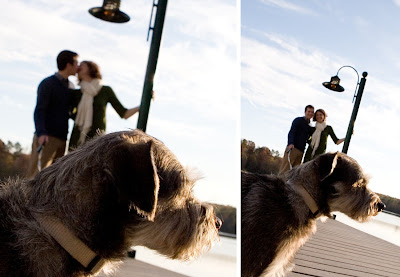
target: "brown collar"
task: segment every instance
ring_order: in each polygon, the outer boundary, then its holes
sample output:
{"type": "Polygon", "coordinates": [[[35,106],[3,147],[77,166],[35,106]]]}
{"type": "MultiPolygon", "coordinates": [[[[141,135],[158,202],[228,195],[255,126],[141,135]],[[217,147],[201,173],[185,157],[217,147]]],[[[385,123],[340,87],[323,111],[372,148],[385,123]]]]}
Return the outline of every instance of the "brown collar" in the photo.
{"type": "Polygon", "coordinates": [[[39,213],[32,212],[33,217],[37,220],[40,224],[71,256],[84,266],[87,271],[95,274],[99,272],[104,265],[106,261],[98,255],[87,246],[78,238],[72,233],[70,229],[66,226],[58,219],[54,217],[50,216],[46,216],[39,213]]]}
{"type": "MultiPolygon", "coordinates": [[[[300,195],[303,199],[305,203],[308,207],[313,217],[316,218],[323,215],[319,210],[319,208],[316,202],[302,184],[293,184],[293,183],[289,181],[285,182],[291,187],[292,187],[294,191],[300,195]]],[[[336,215],[330,213],[326,216],[332,219],[336,219],[336,215]]]]}
{"type": "Polygon", "coordinates": [[[297,193],[302,197],[305,203],[309,208],[312,214],[315,218],[321,215],[322,215],[319,210],[319,208],[316,202],[302,184],[293,184],[292,182],[288,181],[287,180],[287,184],[297,193]]]}

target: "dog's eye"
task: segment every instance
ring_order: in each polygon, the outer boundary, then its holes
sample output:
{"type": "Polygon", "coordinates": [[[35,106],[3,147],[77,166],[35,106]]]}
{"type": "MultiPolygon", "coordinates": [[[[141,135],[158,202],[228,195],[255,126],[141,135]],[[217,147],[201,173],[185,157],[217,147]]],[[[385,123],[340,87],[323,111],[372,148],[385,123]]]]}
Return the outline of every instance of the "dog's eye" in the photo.
{"type": "Polygon", "coordinates": [[[338,193],[337,189],[333,186],[331,186],[329,190],[330,194],[334,195],[337,194],[338,194],[338,193]]]}

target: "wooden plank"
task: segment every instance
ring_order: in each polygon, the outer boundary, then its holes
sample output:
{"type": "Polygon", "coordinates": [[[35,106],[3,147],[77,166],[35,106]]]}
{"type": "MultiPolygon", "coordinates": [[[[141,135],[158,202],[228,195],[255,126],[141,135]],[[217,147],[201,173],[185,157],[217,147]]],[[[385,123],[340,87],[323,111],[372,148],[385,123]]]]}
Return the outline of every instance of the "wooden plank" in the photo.
{"type": "Polygon", "coordinates": [[[362,255],[361,253],[356,256],[342,255],[334,255],[326,251],[322,252],[318,251],[311,251],[307,249],[303,249],[298,252],[297,257],[310,260],[320,261],[321,258],[324,262],[331,263],[337,263],[338,265],[345,266],[348,268],[352,268],[356,271],[356,268],[365,268],[370,270],[370,272],[387,272],[389,276],[391,274],[396,274],[398,271],[398,266],[389,265],[383,262],[375,260],[371,262],[367,260],[363,259],[362,255]]]}
{"type": "Polygon", "coordinates": [[[291,272],[289,273],[285,276],[290,277],[301,277],[310,276],[314,276],[312,275],[304,275],[303,273],[291,272]]]}
{"type": "Polygon", "coordinates": [[[346,245],[355,247],[357,249],[364,251],[379,250],[381,253],[398,258],[400,257],[400,253],[395,252],[398,248],[398,246],[392,245],[386,245],[382,243],[373,243],[369,241],[366,244],[365,240],[357,242],[357,241],[351,238],[347,239],[343,239],[329,235],[325,235],[320,232],[318,240],[310,239],[310,243],[316,242],[317,245],[319,241],[331,246],[342,246],[346,245]]]}
{"type": "MultiPolygon", "coordinates": [[[[347,276],[342,274],[331,272],[326,270],[322,270],[316,269],[312,267],[308,267],[300,265],[297,265],[293,271],[298,274],[300,274],[297,276],[308,276],[327,277],[340,277],[347,276]]],[[[289,277],[292,277],[291,273],[285,276],[289,277]]]]}
{"type": "Polygon", "coordinates": [[[374,252],[356,251],[351,248],[351,246],[343,246],[340,248],[329,247],[322,245],[317,245],[309,243],[301,250],[311,252],[316,252],[321,254],[326,253],[326,256],[331,257],[346,257],[350,260],[368,262],[373,264],[376,263],[390,267],[393,266],[397,267],[398,262],[400,258],[388,257],[379,253],[379,251],[374,252]],[[362,256],[360,255],[362,252],[362,256]]]}
{"type": "Polygon", "coordinates": [[[400,257],[393,256],[389,254],[379,253],[379,257],[384,257],[384,260],[377,260],[377,256],[378,250],[372,250],[366,251],[351,245],[347,245],[331,246],[327,244],[326,245],[322,244],[309,243],[308,245],[304,247],[304,251],[308,251],[313,252],[311,251],[322,252],[328,252],[327,255],[333,257],[341,257],[345,256],[352,260],[358,261],[361,257],[364,262],[384,264],[386,266],[393,266],[397,267],[400,257]],[[362,257],[359,253],[363,253],[362,257]]]}
{"type": "Polygon", "coordinates": [[[348,261],[346,258],[323,258],[317,255],[319,254],[312,255],[309,254],[305,255],[299,252],[296,257],[298,261],[304,261],[313,262],[317,264],[325,265],[330,266],[356,271],[363,272],[368,272],[376,275],[373,276],[379,276],[380,273],[383,276],[390,276],[394,274],[397,274],[396,269],[390,269],[377,265],[370,265],[372,264],[367,265],[361,261],[357,262],[348,261]]]}
{"type": "Polygon", "coordinates": [[[329,220],[325,223],[317,222],[317,231],[312,237],[298,252],[295,257],[295,266],[292,272],[287,275],[288,277],[315,276],[323,277],[326,276],[343,276],[366,277],[380,276],[385,277],[396,277],[400,276],[400,247],[376,237],[372,236],[335,220],[329,220]]]}
{"type": "Polygon", "coordinates": [[[114,274],[108,275],[102,273],[96,276],[101,277],[129,277],[133,276],[138,277],[189,277],[184,275],[171,271],[134,259],[125,259],[123,264],[116,270],[114,274]]]}
{"type": "MultiPolygon", "coordinates": [[[[325,230],[319,227],[319,233],[319,237],[325,239],[329,240],[342,241],[347,241],[351,243],[357,244],[361,244],[367,247],[372,245],[376,250],[376,248],[384,250],[389,250],[390,253],[393,250],[398,248],[398,246],[373,236],[369,235],[365,233],[359,234],[354,234],[356,229],[350,229],[346,228],[346,230],[341,230],[336,228],[332,230],[325,230]]],[[[325,227],[324,225],[321,226],[325,227]]]]}
{"type": "Polygon", "coordinates": [[[297,258],[296,265],[319,270],[334,273],[343,276],[369,277],[384,276],[390,277],[394,276],[394,273],[388,273],[382,274],[382,271],[378,270],[374,270],[372,269],[359,266],[360,267],[350,267],[345,265],[341,263],[331,263],[327,262],[323,259],[318,260],[316,259],[311,260],[311,261],[300,258],[297,258]]]}

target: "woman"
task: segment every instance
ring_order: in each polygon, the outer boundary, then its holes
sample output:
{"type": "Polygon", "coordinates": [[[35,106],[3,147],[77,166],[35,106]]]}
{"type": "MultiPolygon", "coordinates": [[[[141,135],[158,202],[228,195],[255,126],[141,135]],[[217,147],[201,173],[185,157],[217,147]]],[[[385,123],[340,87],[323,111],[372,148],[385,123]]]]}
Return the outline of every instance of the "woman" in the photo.
{"type": "Polygon", "coordinates": [[[318,109],[315,113],[313,119],[316,123],[315,127],[311,127],[311,137],[308,141],[309,145],[304,158],[304,163],[311,160],[322,154],[326,151],[327,142],[328,134],[334,142],[338,145],[344,141],[344,139],[338,139],[335,134],[331,126],[327,125],[325,121],[327,116],[325,111],[322,109],[318,109]]]}
{"type": "Polygon", "coordinates": [[[121,118],[127,119],[139,111],[140,106],[131,109],[127,109],[120,103],[111,87],[107,86],[103,86],[101,81],[102,77],[98,65],[90,61],[82,61],[79,66],[78,71],[79,84],[81,88],[77,92],[74,100],[73,106],[78,108],[72,112],[74,117],[76,112],[75,123],[71,135],[69,145],[69,149],[70,151],[82,144],[87,140],[95,136],[99,130],[104,132],[106,128],[106,107],[109,102],[121,118]]]}

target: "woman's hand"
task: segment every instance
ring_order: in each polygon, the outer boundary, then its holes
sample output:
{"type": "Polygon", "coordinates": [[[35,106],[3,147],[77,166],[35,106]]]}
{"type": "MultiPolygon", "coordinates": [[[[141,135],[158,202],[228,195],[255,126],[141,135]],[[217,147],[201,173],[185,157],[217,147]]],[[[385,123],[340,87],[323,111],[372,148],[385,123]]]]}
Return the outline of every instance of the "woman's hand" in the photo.
{"type": "Polygon", "coordinates": [[[345,139],[340,139],[335,143],[338,145],[342,143],[342,141],[343,143],[345,139]]]}
{"type": "Polygon", "coordinates": [[[124,115],[123,118],[126,119],[127,119],[139,111],[140,107],[141,106],[138,106],[127,110],[124,115]]]}

